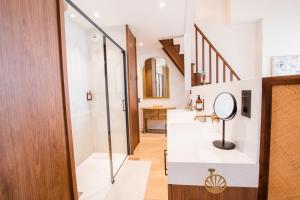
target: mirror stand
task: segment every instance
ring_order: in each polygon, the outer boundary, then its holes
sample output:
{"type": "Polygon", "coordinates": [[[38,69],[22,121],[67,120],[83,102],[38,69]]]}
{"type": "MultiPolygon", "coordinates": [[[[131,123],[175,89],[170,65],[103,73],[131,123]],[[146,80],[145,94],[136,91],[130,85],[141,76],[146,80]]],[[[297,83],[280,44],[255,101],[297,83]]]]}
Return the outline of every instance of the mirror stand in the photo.
{"type": "Polygon", "coordinates": [[[230,150],[234,149],[236,145],[235,144],[231,142],[225,141],[225,120],[221,120],[223,121],[222,134],[222,140],[217,140],[213,141],[213,145],[218,148],[221,149],[226,150],[230,150]]]}

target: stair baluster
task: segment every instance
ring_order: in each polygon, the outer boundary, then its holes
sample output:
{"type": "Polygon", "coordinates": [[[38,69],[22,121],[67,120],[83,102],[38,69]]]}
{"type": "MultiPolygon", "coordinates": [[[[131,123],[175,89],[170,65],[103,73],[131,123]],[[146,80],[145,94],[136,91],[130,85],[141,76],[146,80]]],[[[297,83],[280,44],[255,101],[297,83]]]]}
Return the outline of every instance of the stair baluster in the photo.
{"type": "Polygon", "coordinates": [[[199,28],[195,23],[195,30],[196,62],[195,68],[196,69],[192,68],[192,86],[194,86],[206,84],[211,84],[213,83],[212,76],[212,70],[213,66],[212,61],[212,53],[213,51],[216,57],[215,68],[216,73],[215,78],[215,82],[219,84],[219,66],[220,60],[223,64],[223,68],[222,72],[223,76],[223,82],[226,82],[227,80],[232,81],[235,79],[240,81],[240,78],[229,64],[216,48],[208,39],[205,35],[199,28]],[[206,70],[205,72],[206,62],[205,51],[207,48],[205,48],[205,44],[208,44],[208,73],[206,70]],[[201,61],[202,67],[201,72],[200,74],[199,71],[199,45],[201,45],[202,52],[201,53],[201,61]],[[205,73],[205,78],[206,76],[204,83],[201,77],[202,72],[203,73],[205,73]],[[229,80],[226,76],[227,72],[228,69],[229,71],[229,76],[230,74],[229,80]],[[200,34],[202,39],[200,43],[199,40],[198,34],[200,34]],[[208,76],[208,80],[207,82],[207,78],[208,76]]]}

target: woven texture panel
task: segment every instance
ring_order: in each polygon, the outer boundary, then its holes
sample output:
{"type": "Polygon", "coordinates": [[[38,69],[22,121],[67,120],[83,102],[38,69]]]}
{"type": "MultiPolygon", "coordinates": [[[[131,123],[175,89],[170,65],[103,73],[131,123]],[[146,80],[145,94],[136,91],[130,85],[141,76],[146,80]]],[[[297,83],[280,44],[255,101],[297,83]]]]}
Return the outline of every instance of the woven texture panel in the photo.
{"type": "Polygon", "coordinates": [[[300,125],[300,85],[281,85],[279,86],[273,86],[272,93],[272,108],[271,131],[270,155],[269,176],[269,181],[268,200],[300,200],[300,125]]]}

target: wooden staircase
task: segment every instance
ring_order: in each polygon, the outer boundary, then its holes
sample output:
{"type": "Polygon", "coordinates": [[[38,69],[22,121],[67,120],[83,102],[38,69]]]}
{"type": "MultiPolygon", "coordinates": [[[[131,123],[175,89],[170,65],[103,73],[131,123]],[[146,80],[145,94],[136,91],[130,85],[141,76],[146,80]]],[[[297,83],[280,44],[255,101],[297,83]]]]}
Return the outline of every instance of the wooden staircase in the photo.
{"type": "Polygon", "coordinates": [[[195,23],[195,37],[196,63],[192,66],[191,70],[191,74],[192,86],[195,86],[229,81],[240,80],[240,78],[237,74],[233,69],[233,68],[212,43],[205,35],[195,23]]]}
{"type": "Polygon", "coordinates": [[[184,54],[180,54],[180,45],[174,43],[173,39],[166,39],[162,40],[159,40],[163,47],[162,49],[164,50],[164,51],[169,57],[181,73],[184,75],[184,54]]]}

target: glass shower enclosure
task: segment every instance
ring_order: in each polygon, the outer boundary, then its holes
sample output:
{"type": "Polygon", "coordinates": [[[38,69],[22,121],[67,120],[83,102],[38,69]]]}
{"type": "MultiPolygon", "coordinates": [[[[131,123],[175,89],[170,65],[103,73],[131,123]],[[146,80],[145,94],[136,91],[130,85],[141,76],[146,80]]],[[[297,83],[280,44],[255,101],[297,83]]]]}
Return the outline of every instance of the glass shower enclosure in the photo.
{"type": "Polygon", "coordinates": [[[108,35],[81,10],[71,0],[66,0],[65,21],[65,30],[67,63],[69,94],[74,152],[75,158],[78,195],[80,199],[104,199],[110,188],[111,184],[115,181],[115,177],[126,160],[129,152],[128,139],[128,121],[126,75],[126,65],[125,50],[108,35]]]}

